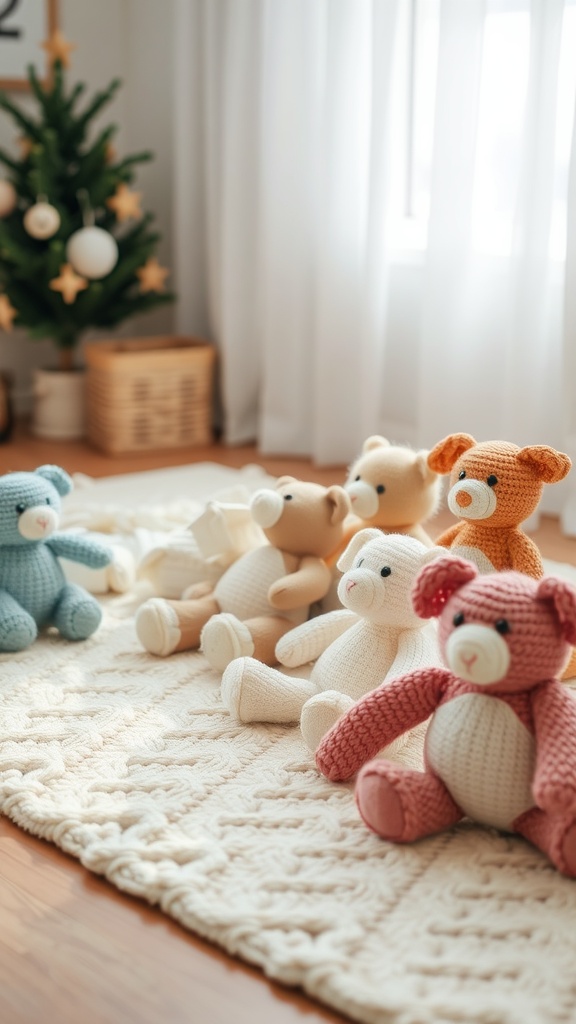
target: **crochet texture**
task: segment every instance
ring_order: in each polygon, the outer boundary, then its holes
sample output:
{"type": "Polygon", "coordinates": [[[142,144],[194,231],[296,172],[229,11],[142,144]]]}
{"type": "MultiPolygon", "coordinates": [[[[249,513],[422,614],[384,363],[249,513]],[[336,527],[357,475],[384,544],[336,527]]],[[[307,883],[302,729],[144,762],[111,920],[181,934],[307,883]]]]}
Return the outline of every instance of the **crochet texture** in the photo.
{"type": "Polygon", "coordinates": [[[30,651],[0,657],[0,809],[21,827],[50,840],[125,891],[156,904],[187,927],[288,985],[300,985],[312,996],[365,1024],[441,1024],[445,1021],[509,1024],[575,1021],[576,883],[559,875],[538,852],[520,840],[466,824],[434,838],[402,848],[382,842],[365,828],[356,811],[351,786],[334,784],[319,776],[296,726],[239,726],[221,709],[218,678],[198,653],[177,654],[167,661],[148,657],[137,642],[132,618],[119,618],[118,598],[109,603],[100,632],[79,647],[54,636],[41,637],[30,651]]]}

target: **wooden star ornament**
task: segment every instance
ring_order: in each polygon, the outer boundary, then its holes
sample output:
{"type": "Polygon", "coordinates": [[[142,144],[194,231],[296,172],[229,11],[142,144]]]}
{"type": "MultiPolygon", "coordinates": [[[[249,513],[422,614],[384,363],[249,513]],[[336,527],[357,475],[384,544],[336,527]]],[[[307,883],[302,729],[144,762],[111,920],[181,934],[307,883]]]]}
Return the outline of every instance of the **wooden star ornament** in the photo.
{"type": "Polygon", "coordinates": [[[17,144],[21,153],[21,160],[24,161],[28,159],[34,147],[34,141],[27,136],[23,135],[18,137],[17,144]]]}
{"type": "Polygon", "coordinates": [[[39,44],[47,53],[50,66],[51,68],[56,60],[60,60],[64,68],[70,67],[70,54],[72,50],[76,48],[76,44],[68,42],[60,30],[56,29],[47,40],[39,44]]]}
{"type": "Polygon", "coordinates": [[[11,303],[9,297],[4,293],[0,293],[0,327],[5,331],[11,331],[13,326],[13,321],[18,311],[11,303]]]}
{"type": "Polygon", "coordinates": [[[115,212],[117,220],[120,222],[131,218],[138,219],[142,214],[140,203],[143,193],[130,190],[126,183],[122,183],[117,186],[115,194],[106,200],[106,205],[115,212]]]}
{"type": "Polygon", "coordinates": [[[136,275],[140,282],[140,291],[144,293],[147,292],[163,292],[166,290],[165,285],[165,279],[170,272],[169,269],[161,266],[155,257],[150,257],[143,266],[136,271],[136,275]]]}
{"type": "Polygon", "coordinates": [[[49,282],[49,287],[53,290],[61,293],[63,300],[66,304],[70,304],[74,303],[79,292],[87,288],[89,283],[87,279],[75,273],[71,264],[67,263],[60,266],[60,275],[49,282]]]}

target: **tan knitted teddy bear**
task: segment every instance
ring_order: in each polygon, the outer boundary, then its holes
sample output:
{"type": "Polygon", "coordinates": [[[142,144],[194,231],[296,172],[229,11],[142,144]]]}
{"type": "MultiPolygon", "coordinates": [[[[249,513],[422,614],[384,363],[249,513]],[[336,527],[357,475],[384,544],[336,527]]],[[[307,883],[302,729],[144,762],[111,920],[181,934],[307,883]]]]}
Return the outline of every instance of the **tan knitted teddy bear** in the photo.
{"type": "Polygon", "coordinates": [[[324,560],[341,544],[344,521],[350,509],[349,499],[341,486],[326,488],[318,484],[298,481],[291,477],[281,477],[273,488],[260,489],[252,497],[250,506],[255,522],[263,529],[267,543],[247,552],[231,565],[217,581],[198,584],[188,599],[176,601],[153,598],[142,605],[136,616],[136,632],[146,650],[160,656],[200,647],[212,667],[222,671],[234,657],[251,655],[267,663],[276,664],[275,646],[280,637],[308,617],[310,605],[322,598],[329,588],[332,576],[324,560]]]}
{"type": "Polygon", "coordinates": [[[439,664],[435,627],[419,618],[413,610],[410,594],[415,577],[421,568],[443,551],[438,548],[429,548],[413,538],[368,528],[356,534],[339,560],[338,567],[344,572],[339,585],[339,596],[344,607],[309,620],[284,635],[276,647],[276,655],[283,665],[294,669],[315,661],[309,679],[288,675],[250,658],[235,659],[225,670],[222,681],[222,700],[231,714],[243,722],[301,722],[303,736],[311,750],[315,750],[321,738],[339,717],[363,694],[403,672],[418,666],[439,664]]]}
{"type": "Polygon", "coordinates": [[[408,534],[431,547],[433,542],[422,524],[436,513],[440,497],[440,477],[428,464],[428,450],[415,451],[406,446],[392,444],[382,436],[374,435],[366,438],[360,455],[351,466],[344,486],[351,500],[352,514],[348,522],[357,528],[372,526],[389,533],[408,534]]]}

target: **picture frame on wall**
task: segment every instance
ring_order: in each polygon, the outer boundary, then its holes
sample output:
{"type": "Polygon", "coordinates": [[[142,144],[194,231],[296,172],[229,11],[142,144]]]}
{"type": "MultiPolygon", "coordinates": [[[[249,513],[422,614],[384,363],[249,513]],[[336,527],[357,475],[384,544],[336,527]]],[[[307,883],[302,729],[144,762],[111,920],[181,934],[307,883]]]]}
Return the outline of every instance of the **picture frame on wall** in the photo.
{"type": "Polygon", "coordinates": [[[0,89],[9,90],[29,89],[27,68],[30,64],[34,65],[41,79],[45,79],[48,71],[48,62],[47,55],[40,45],[51,36],[58,26],[57,0],[0,0],[0,89]]]}

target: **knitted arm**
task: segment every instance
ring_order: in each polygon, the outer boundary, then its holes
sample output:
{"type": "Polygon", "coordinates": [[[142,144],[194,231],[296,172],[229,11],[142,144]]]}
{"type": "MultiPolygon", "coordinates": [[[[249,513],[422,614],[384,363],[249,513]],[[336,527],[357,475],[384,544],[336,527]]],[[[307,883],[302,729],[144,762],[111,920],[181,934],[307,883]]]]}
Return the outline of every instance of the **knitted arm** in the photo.
{"type": "Polygon", "coordinates": [[[291,610],[309,605],[325,596],[330,586],[332,578],[331,572],[322,559],[312,556],[306,556],[301,559],[299,567],[295,572],[289,573],[277,581],[269,588],[268,599],[273,608],[280,610],[291,610]]]}
{"type": "Polygon", "coordinates": [[[557,681],[539,686],[533,694],[532,701],[537,751],[533,787],[533,794],[538,806],[551,813],[576,813],[576,697],[567,687],[557,681]]]}
{"type": "Polygon", "coordinates": [[[463,527],[462,523],[458,522],[449,527],[439,535],[439,537],[435,539],[434,543],[440,546],[450,548],[463,527]]]}
{"type": "Polygon", "coordinates": [[[545,574],[540,553],[535,543],[520,529],[510,534],[508,546],[511,568],[539,580],[545,574]]]}
{"type": "Polygon", "coordinates": [[[359,620],[357,615],[347,609],[339,609],[313,618],[292,629],[279,640],[276,646],[275,653],[279,662],[286,667],[297,667],[316,660],[325,649],[335,640],[359,620]]]}
{"type": "Polygon", "coordinates": [[[109,565],[113,557],[112,549],[82,534],[70,533],[55,533],[46,541],[47,545],[56,556],[66,558],[74,562],[78,562],[91,568],[101,568],[109,565]]]}
{"type": "Polygon", "coordinates": [[[316,763],[321,773],[334,781],[344,781],[349,779],[369,760],[400,735],[427,719],[437,706],[446,684],[453,677],[447,669],[435,668],[422,668],[385,684],[365,695],[338,721],[322,740],[316,754],[316,763]]]}
{"type": "Polygon", "coordinates": [[[385,677],[385,683],[415,670],[423,666],[430,666],[440,665],[440,657],[438,648],[436,623],[428,623],[417,629],[406,629],[399,635],[396,655],[385,677]]]}

